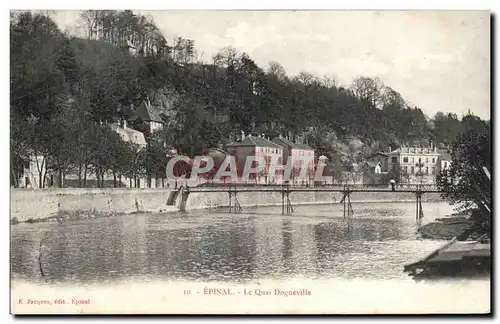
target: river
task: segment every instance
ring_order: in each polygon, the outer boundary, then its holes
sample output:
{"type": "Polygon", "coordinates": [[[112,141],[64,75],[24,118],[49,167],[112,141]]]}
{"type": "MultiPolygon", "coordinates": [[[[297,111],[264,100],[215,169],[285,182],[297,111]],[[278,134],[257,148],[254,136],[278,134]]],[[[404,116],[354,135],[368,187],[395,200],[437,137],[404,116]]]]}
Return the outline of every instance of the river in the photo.
{"type": "MultiPolygon", "coordinates": [[[[341,204],[295,206],[295,214],[281,215],[281,206],[246,208],[238,215],[219,209],[166,214],[132,214],[60,223],[19,224],[11,227],[11,291],[13,312],[64,313],[217,313],[446,313],[488,312],[490,308],[490,282],[470,280],[440,283],[415,283],[403,270],[403,266],[427,255],[446,242],[418,238],[415,220],[415,205],[411,203],[353,203],[354,214],[350,220],[343,218],[341,204]],[[288,290],[307,291],[309,295],[289,296],[275,293],[288,290]],[[48,304],[27,305],[25,301],[30,298],[42,300],[48,304]],[[231,291],[230,296],[206,295],[211,291],[231,291]],[[89,303],[84,305],[75,305],[71,302],[80,299],[89,303]],[[472,299],[463,297],[464,291],[473,292],[472,299]],[[66,300],[66,305],[55,304],[66,300]]],[[[426,202],[423,206],[425,214],[424,224],[454,211],[448,204],[426,202]]]]}
{"type": "MultiPolygon", "coordinates": [[[[224,210],[200,211],[166,214],[131,214],[63,223],[20,224],[12,227],[11,238],[12,278],[17,279],[41,280],[56,283],[97,283],[133,280],[172,280],[181,279],[192,280],[245,282],[259,279],[281,279],[297,277],[314,279],[329,278],[398,279],[410,280],[403,270],[403,265],[425,256],[445,242],[418,238],[415,220],[415,205],[410,203],[358,203],[353,205],[355,213],[349,220],[343,219],[341,204],[297,206],[293,215],[280,215],[281,207],[266,207],[246,208],[241,214],[230,214],[224,210]],[[41,252],[42,277],[38,260],[41,252]]],[[[453,208],[445,203],[424,203],[424,223],[451,213],[453,208]]]]}

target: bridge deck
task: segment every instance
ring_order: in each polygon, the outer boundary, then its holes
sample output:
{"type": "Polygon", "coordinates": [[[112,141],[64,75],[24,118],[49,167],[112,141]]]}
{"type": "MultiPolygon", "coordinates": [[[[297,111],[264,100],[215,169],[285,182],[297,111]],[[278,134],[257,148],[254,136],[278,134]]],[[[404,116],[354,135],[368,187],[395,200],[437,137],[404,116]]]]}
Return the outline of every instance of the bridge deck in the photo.
{"type": "MultiPolygon", "coordinates": [[[[288,191],[291,192],[345,192],[347,189],[331,188],[286,188],[288,187],[270,189],[264,188],[228,188],[221,189],[195,189],[189,188],[189,193],[216,192],[278,192],[288,191]]],[[[436,190],[414,189],[402,189],[393,191],[390,189],[348,189],[351,193],[358,192],[383,192],[406,193],[414,193],[418,192],[425,193],[442,193],[442,191],[436,190]]]]}

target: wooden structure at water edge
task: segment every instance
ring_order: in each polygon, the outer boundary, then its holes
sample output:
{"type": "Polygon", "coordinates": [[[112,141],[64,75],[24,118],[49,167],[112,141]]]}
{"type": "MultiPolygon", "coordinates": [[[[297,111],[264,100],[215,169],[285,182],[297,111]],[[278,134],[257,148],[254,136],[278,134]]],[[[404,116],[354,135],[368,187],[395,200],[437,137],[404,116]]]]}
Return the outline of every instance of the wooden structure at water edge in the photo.
{"type": "Polygon", "coordinates": [[[458,241],[456,237],[434,252],[425,258],[415,263],[404,266],[404,271],[409,273],[415,279],[428,279],[458,277],[472,277],[489,276],[491,271],[491,254],[490,241],[485,235],[477,240],[471,241],[458,241]]]}

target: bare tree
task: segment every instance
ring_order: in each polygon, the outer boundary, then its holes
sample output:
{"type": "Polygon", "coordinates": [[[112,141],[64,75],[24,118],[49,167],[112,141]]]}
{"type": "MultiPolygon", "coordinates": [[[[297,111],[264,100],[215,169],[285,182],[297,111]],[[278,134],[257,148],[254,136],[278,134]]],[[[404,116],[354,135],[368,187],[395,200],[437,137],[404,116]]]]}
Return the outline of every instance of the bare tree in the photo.
{"type": "Polygon", "coordinates": [[[279,79],[280,80],[286,80],[287,77],[286,72],[283,66],[279,63],[275,61],[270,61],[268,64],[268,68],[267,70],[268,74],[272,75],[279,79]]]}
{"type": "Polygon", "coordinates": [[[305,87],[309,86],[318,81],[317,79],[312,73],[306,72],[302,71],[304,72],[300,72],[294,79],[302,83],[305,87]]]}
{"type": "Polygon", "coordinates": [[[330,77],[326,75],[321,79],[321,85],[329,89],[331,89],[337,86],[337,82],[335,78],[334,77],[330,77]]]}
{"type": "Polygon", "coordinates": [[[383,82],[378,78],[358,77],[353,80],[351,87],[354,94],[361,100],[375,107],[380,108],[381,92],[383,88],[383,82]]]}
{"type": "Polygon", "coordinates": [[[213,59],[214,65],[225,68],[232,66],[234,67],[237,66],[240,54],[239,53],[234,47],[225,47],[220,50],[217,54],[213,56],[213,59]]]}

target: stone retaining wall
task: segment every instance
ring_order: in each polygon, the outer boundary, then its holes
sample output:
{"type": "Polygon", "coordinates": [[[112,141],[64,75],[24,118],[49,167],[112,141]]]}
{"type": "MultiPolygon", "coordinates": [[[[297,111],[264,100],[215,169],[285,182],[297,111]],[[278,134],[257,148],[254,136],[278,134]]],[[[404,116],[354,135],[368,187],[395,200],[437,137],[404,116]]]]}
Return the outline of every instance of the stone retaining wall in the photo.
{"type": "Polygon", "coordinates": [[[11,219],[17,218],[18,221],[37,220],[46,218],[67,212],[71,213],[78,212],[111,213],[126,213],[142,211],[158,212],[167,210],[171,211],[175,210],[175,206],[167,206],[167,202],[171,189],[143,189],[135,188],[131,189],[127,188],[97,189],[69,188],[67,189],[15,189],[11,190],[11,219]]]}

